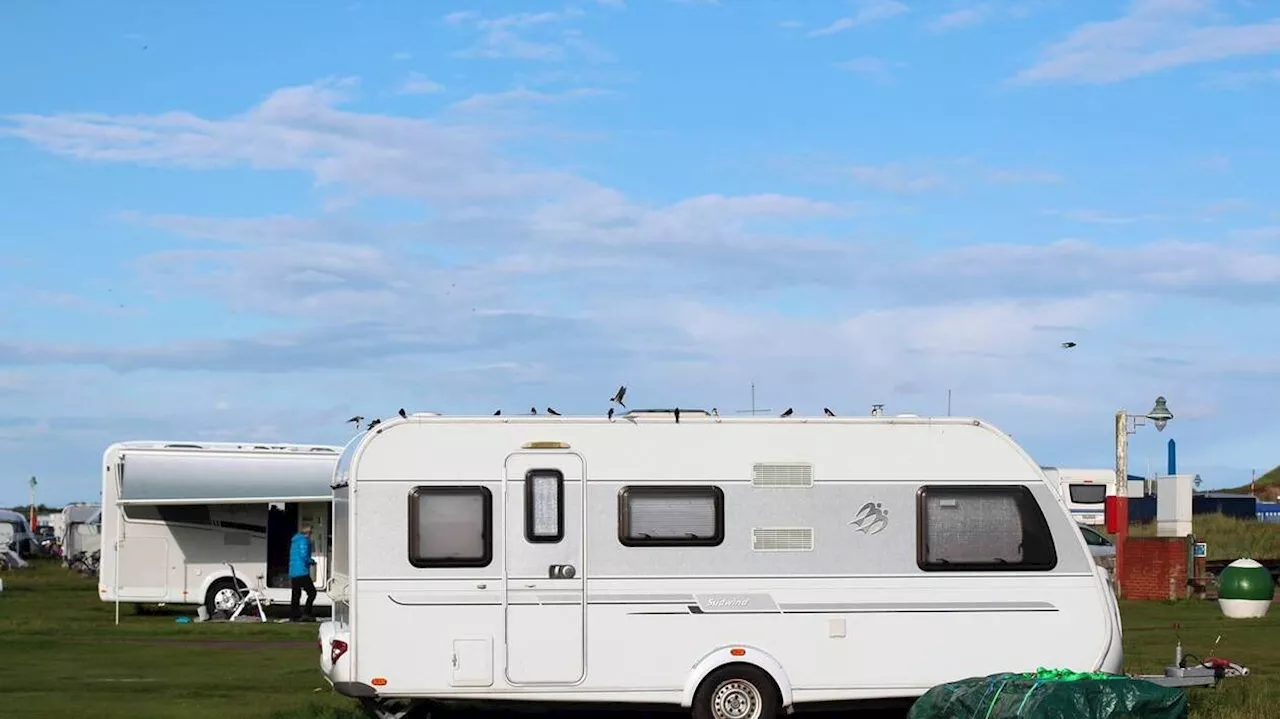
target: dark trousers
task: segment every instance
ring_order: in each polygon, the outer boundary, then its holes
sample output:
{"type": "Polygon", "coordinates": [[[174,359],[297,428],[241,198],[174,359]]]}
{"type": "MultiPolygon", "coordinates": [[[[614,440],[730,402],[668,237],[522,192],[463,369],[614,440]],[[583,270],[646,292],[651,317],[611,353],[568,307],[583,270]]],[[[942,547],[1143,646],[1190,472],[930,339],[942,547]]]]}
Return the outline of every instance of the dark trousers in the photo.
{"type": "Polygon", "coordinates": [[[309,620],[313,615],[313,606],[317,591],[309,574],[291,578],[291,591],[290,612],[289,619],[296,622],[299,618],[299,603],[301,593],[305,591],[307,595],[305,610],[305,615],[309,620]]]}

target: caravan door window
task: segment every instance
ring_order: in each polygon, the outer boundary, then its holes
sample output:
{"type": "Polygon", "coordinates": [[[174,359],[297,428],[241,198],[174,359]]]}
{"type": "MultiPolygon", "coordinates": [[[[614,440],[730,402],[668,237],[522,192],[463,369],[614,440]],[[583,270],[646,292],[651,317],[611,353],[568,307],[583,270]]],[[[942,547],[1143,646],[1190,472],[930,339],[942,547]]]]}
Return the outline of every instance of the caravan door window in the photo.
{"type": "Polygon", "coordinates": [[[456,567],[484,567],[490,564],[492,557],[492,495],[488,488],[480,486],[450,486],[446,487],[417,487],[409,495],[409,560],[413,566],[421,568],[456,567]]]}
{"type": "Polygon", "coordinates": [[[1007,571],[1048,570],[1056,566],[1057,558],[1047,521],[1028,488],[1021,486],[925,486],[918,492],[918,566],[924,571],[1007,571]]]}
{"type": "Polygon", "coordinates": [[[524,490],[525,494],[525,535],[528,542],[535,543],[556,543],[562,540],[564,535],[564,481],[563,474],[557,469],[534,469],[526,473],[524,490]]]}
{"type": "Polygon", "coordinates": [[[724,513],[723,492],[717,486],[664,486],[642,485],[624,487],[618,494],[619,528],[619,541],[626,546],[718,546],[724,539],[724,513]]]}

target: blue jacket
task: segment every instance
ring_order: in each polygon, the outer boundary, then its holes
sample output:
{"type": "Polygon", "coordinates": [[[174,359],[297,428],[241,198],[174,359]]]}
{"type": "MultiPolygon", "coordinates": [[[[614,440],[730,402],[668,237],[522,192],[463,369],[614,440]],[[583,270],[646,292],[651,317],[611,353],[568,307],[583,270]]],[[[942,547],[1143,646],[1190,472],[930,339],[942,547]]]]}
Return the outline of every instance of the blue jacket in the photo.
{"type": "Polygon", "coordinates": [[[291,578],[309,575],[309,569],[315,562],[311,555],[312,548],[310,538],[298,531],[292,538],[290,547],[289,566],[289,574],[291,578]]]}

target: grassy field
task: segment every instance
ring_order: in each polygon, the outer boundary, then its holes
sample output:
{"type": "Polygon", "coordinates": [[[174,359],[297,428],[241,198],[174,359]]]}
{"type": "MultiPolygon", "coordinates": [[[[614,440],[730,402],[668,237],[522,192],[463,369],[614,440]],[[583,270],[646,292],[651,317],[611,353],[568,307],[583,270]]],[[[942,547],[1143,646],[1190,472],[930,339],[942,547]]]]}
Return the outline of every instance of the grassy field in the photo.
{"type": "MultiPolygon", "coordinates": [[[[138,615],[122,606],[120,627],[113,624],[113,606],[97,601],[94,580],[74,575],[51,562],[39,562],[34,568],[5,573],[0,602],[0,637],[4,637],[4,661],[0,662],[0,706],[6,716],[124,719],[228,719],[355,719],[360,716],[351,702],[333,694],[318,672],[315,624],[177,624],[173,615],[138,615]]],[[[1218,690],[1191,689],[1193,719],[1266,719],[1280,714],[1280,609],[1263,620],[1224,620],[1212,602],[1122,602],[1128,672],[1158,673],[1171,660],[1176,637],[1173,625],[1179,622],[1184,651],[1205,657],[1220,634],[1217,652],[1249,667],[1253,676],[1226,680],[1218,690]]]]}
{"type": "MultiPolygon", "coordinates": [[[[1244,557],[1260,559],[1280,559],[1280,523],[1266,523],[1253,520],[1243,520],[1216,513],[1195,515],[1193,519],[1192,532],[1199,541],[1207,543],[1207,559],[1212,560],[1226,559],[1232,560],[1244,557]]],[[[1156,536],[1156,524],[1151,522],[1131,525],[1130,532],[1132,536],[1156,536]]]]}

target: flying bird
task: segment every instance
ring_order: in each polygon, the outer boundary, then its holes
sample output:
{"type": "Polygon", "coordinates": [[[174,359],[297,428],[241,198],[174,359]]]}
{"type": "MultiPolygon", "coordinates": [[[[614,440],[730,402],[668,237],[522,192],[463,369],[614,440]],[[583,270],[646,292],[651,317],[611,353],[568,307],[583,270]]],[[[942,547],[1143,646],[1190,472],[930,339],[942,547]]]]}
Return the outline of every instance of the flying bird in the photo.
{"type": "Polygon", "coordinates": [[[551,415],[560,416],[560,413],[550,407],[549,406],[546,410],[547,413],[551,415]]]}
{"type": "Polygon", "coordinates": [[[1073,341],[1068,341],[1061,344],[1062,348],[1068,349],[1076,347],[1077,343],[1073,341]]]}
{"type": "Polygon", "coordinates": [[[823,410],[825,415],[831,417],[837,416],[835,414],[831,409],[824,407],[823,410]]]}
{"type": "Polygon", "coordinates": [[[407,414],[405,409],[401,408],[400,408],[398,412],[399,416],[402,418],[407,418],[407,414]]]}
{"type": "Polygon", "coordinates": [[[609,421],[613,421],[614,411],[615,413],[614,408],[610,407],[607,413],[607,417],[609,421]]]}
{"type": "Polygon", "coordinates": [[[787,417],[791,415],[793,411],[791,407],[785,410],[785,411],[781,413],[780,417],[787,417]]]}
{"type": "Polygon", "coordinates": [[[357,415],[347,420],[348,423],[352,423],[358,426],[363,422],[364,418],[365,417],[357,415]]]}
{"type": "Polygon", "coordinates": [[[626,393],[627,389],[626,385],[621,385],[610,401],[612,403],[616,403],[622,407],[626,407],[623,399],[626,393]]]}

